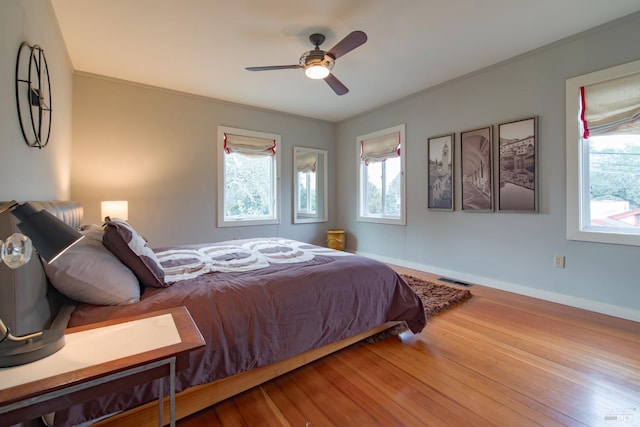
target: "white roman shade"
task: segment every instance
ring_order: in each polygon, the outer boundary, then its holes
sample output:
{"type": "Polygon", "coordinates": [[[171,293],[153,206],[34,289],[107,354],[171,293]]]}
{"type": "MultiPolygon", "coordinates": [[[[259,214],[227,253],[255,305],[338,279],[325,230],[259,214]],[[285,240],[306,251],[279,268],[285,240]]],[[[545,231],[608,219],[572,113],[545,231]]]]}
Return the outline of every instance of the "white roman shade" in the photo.
{"type": "Polygon", "coordinates": [[[297,172],[315,172],[317,165],[316,166],[317,155],[314,153],[309,153],[302,155],[296,155],[296,168],[297,172]]]}
{"type": "Polygon", "coordinates": [[[400,157],[400,132],[394,132],[389,134],[375,137],[361,141],[361,159],[367,164],[374,162],[381,162],[391,158],[400,157]]]}
{"type": "Polygon", "coordinates": [[[236,153],[255,156],[273,156],[276,152],[276,142],[274,139],[270,139],[255,137],[224,133],[224,150],[227,154],[236,153]]]}
{"type": "Polygon", "coordinates": [[[583,137],[612,134],[640,134],[640,73],[581,87],[581,119],[583,127],[583,137]]]}

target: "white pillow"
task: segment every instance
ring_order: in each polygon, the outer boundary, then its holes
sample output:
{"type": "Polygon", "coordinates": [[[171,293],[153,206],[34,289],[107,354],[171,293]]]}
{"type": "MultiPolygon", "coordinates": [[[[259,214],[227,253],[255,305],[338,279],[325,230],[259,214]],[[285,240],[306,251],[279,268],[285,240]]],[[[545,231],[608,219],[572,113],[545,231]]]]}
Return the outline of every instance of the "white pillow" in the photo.
{"type": "Polygon", "coordinates": [[[52,285],[63,294],[72,299],[81,302],[99,305],[123,305],[138,302],[140,298],[140,285],[134,273],[102,244],[103,229],[92,227],[82,232],[86,237],[73,246],[52,263],[47,265],[43,260],[44,270],[52,285]]]}

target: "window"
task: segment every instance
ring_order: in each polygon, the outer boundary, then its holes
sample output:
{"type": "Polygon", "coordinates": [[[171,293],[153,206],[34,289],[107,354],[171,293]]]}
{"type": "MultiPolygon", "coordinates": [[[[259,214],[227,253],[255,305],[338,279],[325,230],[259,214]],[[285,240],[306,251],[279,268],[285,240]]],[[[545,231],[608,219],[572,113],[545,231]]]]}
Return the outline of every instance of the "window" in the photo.
{"type": "Polygon", "coordinates": [[[298,201],[297,213],[303,216],[316,216],[317,212],[316,199],[317,199],[316,195],[317,191],[316,186],[316,175],[315,171],[306,171],[302,172],[298,171],[298,192],[299,196],[298,201]]]}
{"type": "Polygon", "coordinates": [[[576,240],[640,246],[640,60],[627,64],[569,79],[566,84],[567,110],[567,235],[570,240],[576,240]]]}
{"type": "Polygon", "coordinates": [[[405,156],[404,152],[405,124],[357,137],[357,141],[359,153],[358,196],[358,220],[363,221],[405,225],[405,183],[404,172],[405,156]]]}
{"type": "Polygon", "coordinates": [[[280,136],[271,134],[218,126],[218,227],[231,226],[273,224],[279,224],[279,191],[278,193],[280,136]]]}
{"type": "Polygon", "coordinates": [[[326,222],[328,219],[328,195],[326,190],[328,181],[327,172],[327,165],[328,153],[326,150],[298,147],[294,147],[293,154],[294,166],[293,184],[294,182],[293,201],[293,223],[326,222]]]}

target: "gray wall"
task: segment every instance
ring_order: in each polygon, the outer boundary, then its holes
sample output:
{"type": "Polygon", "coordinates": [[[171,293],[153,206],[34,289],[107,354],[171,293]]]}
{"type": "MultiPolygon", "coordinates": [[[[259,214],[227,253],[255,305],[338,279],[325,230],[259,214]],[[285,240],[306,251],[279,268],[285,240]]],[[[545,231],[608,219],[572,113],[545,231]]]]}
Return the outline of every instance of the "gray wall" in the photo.
{"type": "Polygon", "coordinates": [[[0,200],[63,200],[70,198],[70,172],[72,88],[72,69],[53,10],[48,0],[1,0],[0,5],[0,76],[0,200]],[[24,141],[21,131],[17,113],[15,91],[15,69],[18,50],[23,41],[41,46],[45,53],[50,72],[53,109],[51,135],[48,145],[43,149],[29,148],[24,141]]]}
{"type": "MultiPolygon", "coordinates": [[[[0,2],[0,53],[6,60],[0,61],[0,199],[77,199],[85,204],[88,222],[99,222],[99,200],[129,199],[130,221],[156,246],[262,235],[278,235],[322,243],[327,227],[345,227],[348,231],[348,248],[382,259],[450,276],[625,317],[640,320],[640,248],[569,241],[565,238],[565,164],[564,79],[640,58],[640,15],[634,15],[618,22],[377,109],[338,125],[80,74],[74,77],[52,8],[47,0],[4,0],[0,2]],[[540,214],[438,212],[426,210],[426,138],[444,133],[459,131],[529,116],[539,115],[540,214]],[[217,124],[282,134],[284,149],[281,187],[282,222],[281,226],[216,229],[215,133],[217,124]],[[355,222],[356,136],[401,123],[407,123],[408,226],[404,227],[355,222]],[[43,46],[51,69],[54,100],[54,120],[50,145],[42,150],[27,147],[22,140],[15,107],[14,67],[17,50],[23,40],[43,46]],[[292,150],[293,145],[329,149],[330,223],[293,225],[291,220],[292,150]],[[554,254],[567,255],[566,269],[553,269],[554,254]]],[[[460,185],[457,181],[457,208],[460,204],[460,185]]]]}
{"type": "Polygon", "coordinates": [[[339,210],[336,224],[349,230],[347,248],[384,260],[441,274],[633,319],[640,320],[640,247],[566,241],[565,220],[565,79],[640,58],[640,13],[602,27],[385,106],[341,123],[337,127],[338,190],[336,200],[339,210]],[[539,187],[540,213],[534,214],[460,212],[459,132],[535,115],[539,117],[539,187]],[[406,122],[407,226],[380,225],[356,221],[356,136],[406,122]],[[427,211],[426,138],[456,131],[456,212],[427,211]],[[553,265],[554,254],[566,255],[566,269],[556,269],[553,265]]]}
{"type": "MultiPolygon", "coordinates": [[[[325,231],[332,223],[292,224],[293,145],[329,150],[329,195],[335,192],[335,125],[330,123],[116,80],[78,73],[74,78],[72,177],[71,191],[74,199],[84,203],[86,222],[100,222],[100,200],[129,200],[129,222],[147,238],[153,247],[261,236],[281,236],[323,244],[325,231]],[[217,216],[217,125],[281,134],[281,225],[273,226],[216,228],[217,216]]],[[[335,218],[335,204],[330,204],[329,218],[335,218]]]]}

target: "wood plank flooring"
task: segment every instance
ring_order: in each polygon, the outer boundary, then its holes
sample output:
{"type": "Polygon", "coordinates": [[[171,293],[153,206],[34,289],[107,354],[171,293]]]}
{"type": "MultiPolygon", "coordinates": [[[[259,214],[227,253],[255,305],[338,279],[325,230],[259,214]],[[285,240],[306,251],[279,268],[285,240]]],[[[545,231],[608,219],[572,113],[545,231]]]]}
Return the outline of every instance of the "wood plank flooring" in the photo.
{"type": "MultiPolygon", "coordinates": [[[[352,426],[640,426],[640,323],[632,322],[476,285],[471,288],[473,298],[459,306],[433,317],[423,331],[415,336],[408,332],[372,344],[359,343],[218,404],[178,422],[179,427],[210,426],[295,426],[303,427],[352,426]]],[[[404,268],[396,268],[400,272],[431,280],[438,277],[404,268]]]]}

